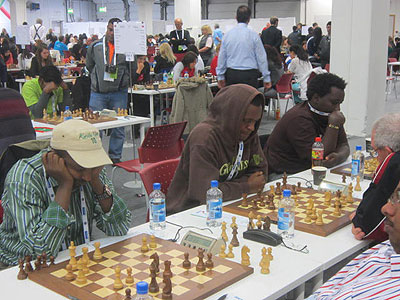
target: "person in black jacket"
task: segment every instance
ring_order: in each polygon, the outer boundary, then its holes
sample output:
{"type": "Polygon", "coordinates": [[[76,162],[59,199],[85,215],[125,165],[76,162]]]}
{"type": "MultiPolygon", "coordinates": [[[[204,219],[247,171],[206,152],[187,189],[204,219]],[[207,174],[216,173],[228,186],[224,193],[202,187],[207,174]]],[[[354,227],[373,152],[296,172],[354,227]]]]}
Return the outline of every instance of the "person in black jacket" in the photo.
{"type": "Polygon", "coordinates": [[[271,26],[268,28],[262,31],[261,38],[262,41],[264,45],[269,45],[276,48],[279,54],[280,52],[280,48],[282,41],[282,31],[277,28],[278,24],[279,21],[277,17],[272,17],[271,16],[270,21],[271,26]]]}
{"type": "MultiPolygon", "coordinates": [[[[150,81],[150,68],[149,64],[146,60],[146,55],[137,56],[135,61],[132,67],[133,74],[131,75],[132,79],[132,84],[137,84],[144,85],[150,81]]],[[[134,115],[139,116],[146,117],[150,114],[149,103],[149,97],[146,95],[133,95],[133,105],[134,115]]],[[[135,126],[136,137],[138,134],[139,126],[135,126]]]]}
{"type": "Polygon", "coordinates": [[[174,55],[170,46],[167,42],[165,42],[160,45],[159,49],[160,53],[155,57],[156,66],[155,64],[154,72],[155,74],[159,74],[165,72],[170,72],[173,68],[175,64],[176,60],[176,58],[174,55]]]}
{"type": "Polygon", "coordinates": [[[190,42],[190,35],[188,31],[182,29],[182,25],[183,25],[182,19],[178,18],[176,18],[174,22],[175,22],[176,30],[171,31],[170,34],[170,43],[172,44],[172,48],[174,53],[185,53],[190,42]]]}
{"type": "Polygon", "coordinates": [[[31,67],[28,73],[32,77],[38,76],[39,74],[41,69],[46,66],[53,66],[52,58],[51,58],[49,50],[46,48],[41,47],[37,49],[35,57],[32,59],[31,63],[31,67]]]}

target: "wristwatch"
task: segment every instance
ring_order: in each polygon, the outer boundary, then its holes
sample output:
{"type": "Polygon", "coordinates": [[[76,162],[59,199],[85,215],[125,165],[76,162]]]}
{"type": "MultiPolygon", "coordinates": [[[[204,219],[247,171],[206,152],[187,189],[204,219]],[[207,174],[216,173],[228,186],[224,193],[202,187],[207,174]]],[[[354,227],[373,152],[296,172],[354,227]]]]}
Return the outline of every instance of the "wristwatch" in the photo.
{"type": "Polygon", "coordinates": [[[108,185],[104,183],[103,192],[102,194],[95,194],[95,198],[99,201],[102,201],[106,199],[111,197],[112,195],[112,193],[108,185]]]}

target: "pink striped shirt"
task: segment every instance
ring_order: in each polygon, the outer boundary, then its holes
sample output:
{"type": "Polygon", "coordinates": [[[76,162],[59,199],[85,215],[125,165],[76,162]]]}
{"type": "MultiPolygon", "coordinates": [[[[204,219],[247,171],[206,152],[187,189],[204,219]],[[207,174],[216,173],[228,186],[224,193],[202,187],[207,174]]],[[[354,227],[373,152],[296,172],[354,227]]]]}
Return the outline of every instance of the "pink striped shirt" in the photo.
{"type": "Polygon", "coordinates": [[[309,299],[334,299],[338,300],[351,299],[380,299],[384,300],[395,299],[400,299],[400,255],[395,252],[388,240],[369,249],[355,258],[313,294],[309,299]]]}

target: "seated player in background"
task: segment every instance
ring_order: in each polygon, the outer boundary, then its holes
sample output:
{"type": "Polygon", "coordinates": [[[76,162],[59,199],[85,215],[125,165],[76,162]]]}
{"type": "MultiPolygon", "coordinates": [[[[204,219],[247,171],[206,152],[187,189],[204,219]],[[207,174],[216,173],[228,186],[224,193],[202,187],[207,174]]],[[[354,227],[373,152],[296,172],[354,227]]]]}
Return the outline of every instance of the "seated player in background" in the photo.
{"type": "Polygon", "coordinates": [[[150,66],[148,62],[146,61],[146,57],[145,55],[141,55],[136,57],[135,61],[133,64],[132,68],[133,72],[132,77],[132,83],[135,84],[139,84],[143,85],[149,82],[150,82],[150,66]]]}
{"type": "Polygon", "coordinates": [[[188,78],[196,76],[198,76],[197,61],[197,55],[193,52],[190,51],[186,53],[181,62],[178,62],[173,69],[174,77],[173,76],[174,81],[178,81],[180,79],[185,78],[186,73],[188,78]]]}
{"type": "Polygon", "coordinates": [[[386,216],[385,225],[385,230],[389,236],[389,240],[377,245],[356,257],[306,300],[327,299],[352,299],[356,300],[361,299],[400,299],[400,210],[400,185],[398,185],[394,192],[390,197],[382,208],[382,213],[386,216]]]}
{"type": "Polygon", "coordinates": [[[21,159],[12,167],[7,176],[2,201],[4,212],[4,220],[0,227],[0,268],[18,264],[18,259],[28,255],[35,257],[45,252],[48,257],[55,256],[72,241],[77,245],[90,242],[90,236],[94,220],[97,227],[108,235],[126,235],[131,221],[131,214],[123,200],[117,196],[111,182],[107,177],[103,166],[112,163],[102,147],[98,129],[83,120],[68,120],[55,127],[50,143],[51,149],[44,149],[29,159],[21,159]]]}
{"type": "Polygon", "coordinates": [[[210,187],[211,180],[219,180],[219,187],[223,193],[223,200],[226,201],[240,198],[243,193],[255,193],[263,189],[267,170],[267,163],[262,151],[257,133],[262,117],[264,105],[264,96],[251,86],[243,84],[235,84],[220,90],[210,106],[207,119],[200,123],[192,130],[186,143],[177,170],[169,188],[166,201],[168,214],[175,213],[205,203],[207,191],[210,187]]]}
{"type": "Polygon", "coordinates": [[[46,66],[41,69],[39,76],[39,78],[35,78],[26,82],[23,86],[21,93],[30,111],[31,117],[35,119],[43,117],[43,110],[46,109],[47,113],[51,116],[55,113],[65,110],[65,106],[72,106],[72,99],[68,87],[62,79],[60,71],[54,66],[46,66]]]}
{"type": "Polygon", "coordinates": [[[340,111],[340,105],[344,99],[344,91],[346,84],[342,78],[330,73],[318,75],[312,79],[308,86],[307,95],[308,100],[294,107],[288,111],[276,125],[270,136],[264,149],[264,153],[267,159],[269,168],[270,179],[278,178],[283,173],[293,174],[311,168],[311,149],[316,137],[322,137],[322,141],[324,145],[324,158],[323,165],[327,167],[332,167],[345,161],[349,155],[349,147],[345,131],[343,125],[345,121],[345,117],[340,111]]]}
{"type": "Polygon", "coordinates": [[[372,128],[371,139],[372,155],[377,158],[379,165],[376,170],[372,181],[369,187],[363,194],[363,198],[356,211],[351,216],[353,225],[352,232],[356,239],[360,240],[364,238],[381,242],[387,239],[387,235],[384,231],[384,216],[381,212],[381,208],[386,204],[388,198],[392,194],[400,180],[400,112],[393,114],[387,114],[375,122],[372,128]]]}

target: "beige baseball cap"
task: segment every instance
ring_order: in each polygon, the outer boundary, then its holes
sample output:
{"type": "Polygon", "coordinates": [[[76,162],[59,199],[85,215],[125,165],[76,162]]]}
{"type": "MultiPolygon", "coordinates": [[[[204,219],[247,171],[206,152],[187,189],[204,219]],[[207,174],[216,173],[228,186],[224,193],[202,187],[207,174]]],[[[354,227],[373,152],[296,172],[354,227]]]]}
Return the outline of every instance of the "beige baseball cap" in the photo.
{"type": "Polygon", "coordinates": [[[104,150],[101,141],[98,129],[91,124],[85,121],[72,119],[64,122],[56,126],[53,130],[52,139],[51,137],[50,145],[53,149],[66,151],[76,163],[85,168],[92,168],[110,164],[112,164],[112,162],[104,150]]]}

